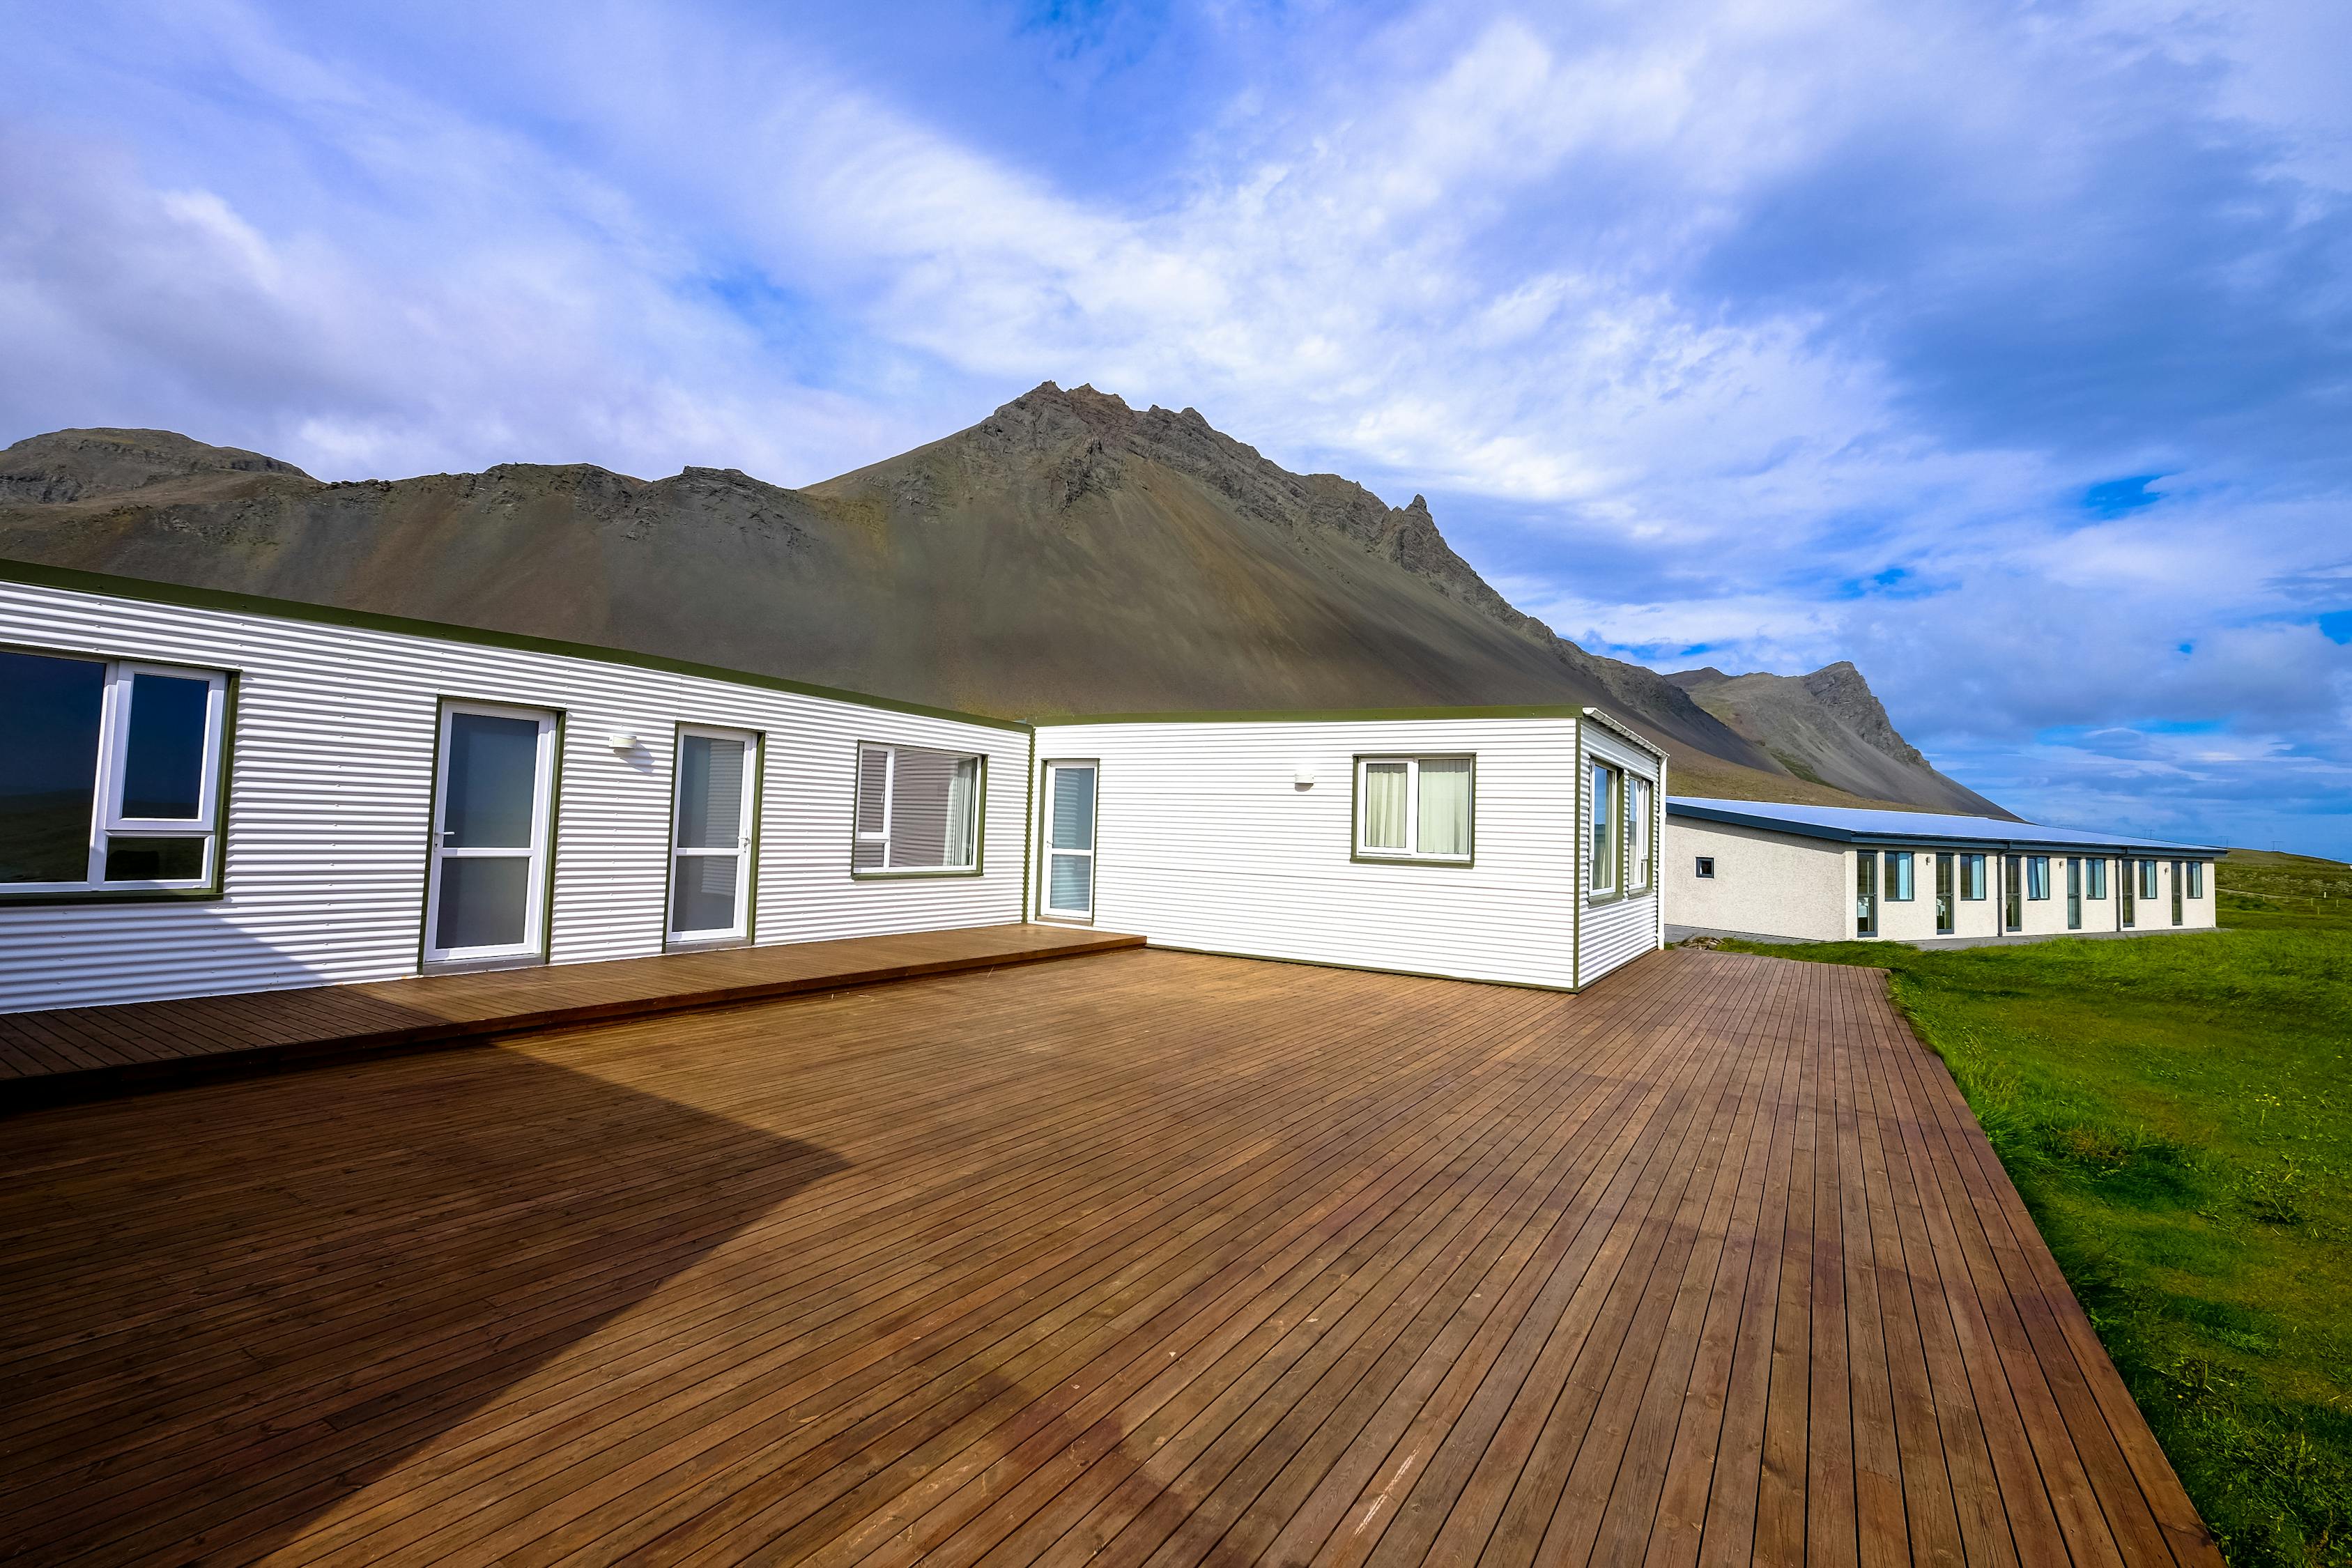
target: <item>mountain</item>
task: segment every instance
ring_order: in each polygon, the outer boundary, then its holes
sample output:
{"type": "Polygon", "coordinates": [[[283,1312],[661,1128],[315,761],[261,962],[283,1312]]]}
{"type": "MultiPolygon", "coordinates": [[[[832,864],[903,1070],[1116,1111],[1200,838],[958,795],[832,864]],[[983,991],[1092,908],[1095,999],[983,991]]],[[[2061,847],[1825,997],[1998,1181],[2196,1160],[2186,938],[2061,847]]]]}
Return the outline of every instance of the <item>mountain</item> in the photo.
{"type": "Polygon", "coordinates": [[[1937,771],[1924,755],[1903,738],[1859,670],[1849,661],[1839,661],[1801,677],[1755,673],[1734,677],[1712,668],[1677,672],[1664,678],[1738,733],[1768,752],[1795,777],[1864,796],[1899,798],[1932,810],[2006,817],[2011,814],[1937,771]]]}
{"type": "Polygon", "coordinates": [[[1591,655],[1512,607],[1447,545],[1421,497],[1400,510],[1339,476],[1291,474],[1187,411],[1134,410],[1114,395],[1046,384],[956,435],[803,490],[772,486],[735,470],[696,468],[651,482],[586,465],[499,465],[481,473],[329,483],[271,458],[155,430],[69,430],[29,438],[0,452],[0,556],[624,647],[971,710],[1035,718],[1078,712],[1362,708],[1540,702],[1596,702],[1653,734],[1673,755],[1678,792],[1853,804],[1840,778],[1867,779],[1873,800],[1950,810],[1950,780],[1880,750],[1881,769],[1823,768],[1808,747],[1769,727],[1739,729],[1656,671],[1591,655]]]}

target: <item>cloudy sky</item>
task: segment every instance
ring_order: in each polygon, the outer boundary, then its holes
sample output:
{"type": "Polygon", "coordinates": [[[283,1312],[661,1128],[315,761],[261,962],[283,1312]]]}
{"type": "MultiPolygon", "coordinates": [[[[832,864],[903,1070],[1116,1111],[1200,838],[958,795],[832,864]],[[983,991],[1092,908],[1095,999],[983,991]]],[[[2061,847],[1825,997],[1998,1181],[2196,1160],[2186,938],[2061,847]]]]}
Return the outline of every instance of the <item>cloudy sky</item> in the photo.
{"type": "Polygon", "coordinates": [[[1047,377],[1202,413],[1289,467],[1342,471],[1399,503],[1423,491],[1455,545],[1516,601],[1586,646],[1659,666],[1801,671],[1843,657],[1861,664],[1907,734],[1966,783],[2042,819],[2352,856],[2352,7],[2340,4],[1614,3],[1585,5],[1132,4],[501,5],[418,0],[383,7],[0,0],[11,67],[0,132],[0,443],[65,425],[155,425],[283,456],[329,479],[582,459],[650,477],[699,462],[804,484],[956,429],[1047,377]]]}

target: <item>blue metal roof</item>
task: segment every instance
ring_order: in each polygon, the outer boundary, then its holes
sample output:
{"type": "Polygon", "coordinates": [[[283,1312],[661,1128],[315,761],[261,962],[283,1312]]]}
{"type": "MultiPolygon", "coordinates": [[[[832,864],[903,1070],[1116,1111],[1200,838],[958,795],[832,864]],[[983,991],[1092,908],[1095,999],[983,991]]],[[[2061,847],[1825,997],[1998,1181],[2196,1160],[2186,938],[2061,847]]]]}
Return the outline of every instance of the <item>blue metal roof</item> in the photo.
{"type": "Polygon", "coordinates": [[[1867,845],[1963,844],[1998,849],[2091,849],[2174,856],[2218,857],[2228,853],[2225,847],[2174,843],[2085,829],[2066,828],[1988,817],[1670,795],[1667,805],[1670,816],[1726,823],[1822,839],[1867,845]]]}

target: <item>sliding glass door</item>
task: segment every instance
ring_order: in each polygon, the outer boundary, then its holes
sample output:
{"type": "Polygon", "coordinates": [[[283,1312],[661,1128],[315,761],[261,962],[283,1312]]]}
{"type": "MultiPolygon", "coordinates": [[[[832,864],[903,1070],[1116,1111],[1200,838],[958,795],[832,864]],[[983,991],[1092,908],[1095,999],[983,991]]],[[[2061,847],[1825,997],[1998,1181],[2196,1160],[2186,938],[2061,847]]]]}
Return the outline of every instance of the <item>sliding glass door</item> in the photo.
{"type": "Polygon", "coordinates": [[[424,957],[429,962],[505,958],[542,953],[556,724],[552,712],[450,702],[442,712],[424,957]]]}
{"type": "Polygon", "coordinates": [[[748,938],[754,869],[752,848],[759,739],[750,732],[684,725],[678,734],[674,806],[669,935],[674,942],[709,942],[748,938]]]}
{"type": "Polygon", "coordinates": [[[1046,822],[1042,909],[1046,915],[1065,919],[1091,919],[1094,913],[1097,808],[1097,767],[1092,762],[1048,763],[1045,766],[1046,822]]]}

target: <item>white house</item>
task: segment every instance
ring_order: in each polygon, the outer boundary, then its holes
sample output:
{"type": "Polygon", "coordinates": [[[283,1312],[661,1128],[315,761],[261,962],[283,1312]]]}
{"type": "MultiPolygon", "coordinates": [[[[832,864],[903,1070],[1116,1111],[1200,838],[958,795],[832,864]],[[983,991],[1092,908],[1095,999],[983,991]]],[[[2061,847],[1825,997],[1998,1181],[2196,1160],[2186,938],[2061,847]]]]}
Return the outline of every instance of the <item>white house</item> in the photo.
{"type": "Polygon", "coordinates": [[[18,1011],[1018,921],[1083,921],[1207,951],[1561,987],[1580,986],[1663,942],[1657,858],[1664,784],[1661,753],[1602,713],[1571,708],[1025,723],[920,707],[634,653],[12,563],[0,565],[0,1011],[18,1011]]]}
{"type": "Polygon", "coordinates": [[[1380,711],[1322,715],[1155,715],[1041,722],[1036,729],[1034,918],[1099,922],[1161,946],[1560,988],[1580,987],[1664,941],[1656,866],[1664,762],[1659,750],[1597,710],[1561,707],[1380,711]]]}
{"type": "Polygon", "coordinates": [[[1674,931],[1812,940],[1887,939],[1916,942],[2212,929],[2217,923],[2212,863],[2227,850],[1991,818],[1675,796],[1667,802],[1664,887],[1674,931]]]}
{"type": "Polygon", "coordinates": [[[1028,727],[610,650],[9,563],[0,595],[0,1012],[380,979],[446,969],[630,957],[728,943],[768,943],[1017,921],[1023,910],[1028,727]]]}

